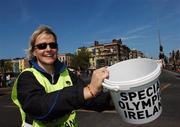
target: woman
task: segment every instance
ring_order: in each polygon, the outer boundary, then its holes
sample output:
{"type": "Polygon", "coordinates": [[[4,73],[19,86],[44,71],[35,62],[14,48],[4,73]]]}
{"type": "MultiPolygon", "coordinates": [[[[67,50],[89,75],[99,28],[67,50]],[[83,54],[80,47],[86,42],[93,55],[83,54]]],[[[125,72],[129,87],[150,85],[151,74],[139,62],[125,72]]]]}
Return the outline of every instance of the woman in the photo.
{"type": "Polygon", "coordinates": [[[12,92],[12,99],[15,104],[19,107],[21,113],[22,121],[22,126],[29,127],[27,126],[40,127],[77,127],[76,114],[75,110],[82,108],[100,111],[104,110],[109,103],[110,97],[109,93],[102,93],[102,83],[105,78],[108,78],[109,73],[105,67],[95,70],[92,75],[92,78],[89,84],[85,84],[82,80],[68,70],[66,66],[58,60],[57,56],[58,52],[58,46],[56,34],[47,26],[40,26],[32,35],[30,41],[30,46],[28,51],[30,62],[30,68],[26,69],[20,74],[15,83],[12,92]]]}

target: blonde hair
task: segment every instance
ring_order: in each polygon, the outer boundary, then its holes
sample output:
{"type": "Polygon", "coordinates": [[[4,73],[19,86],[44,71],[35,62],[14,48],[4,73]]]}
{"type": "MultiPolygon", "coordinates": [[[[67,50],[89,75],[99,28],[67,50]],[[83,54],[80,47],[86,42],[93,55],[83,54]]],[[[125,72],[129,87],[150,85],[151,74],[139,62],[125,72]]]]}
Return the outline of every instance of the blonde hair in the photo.
{"type": "Polygon", "coordinates": [[[34,47],[36,40],[39,35],[43,33],[50,34],[54,36],[55,42],[57,42],[57,36],[56,35],[50,27],[45,25],[40,25],[33,33],[30,38],[29,44],[29,48],[27,50],[27,58],[30,60],[34,58],[36,56],[33,55],[34,47]]]}

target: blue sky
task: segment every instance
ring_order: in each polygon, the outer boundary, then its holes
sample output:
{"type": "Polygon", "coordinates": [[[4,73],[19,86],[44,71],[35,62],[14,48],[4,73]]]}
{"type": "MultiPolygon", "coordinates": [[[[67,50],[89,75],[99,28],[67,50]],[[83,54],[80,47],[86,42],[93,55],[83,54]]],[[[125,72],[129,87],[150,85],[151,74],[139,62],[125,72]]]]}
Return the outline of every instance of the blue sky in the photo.
{"type": "Polygon", "coordinates": [[[91,46],[95,40],[101,43],[107,43],[112,41],[112,39],[122,39],[122,42],[130,48],[134,48],[139,50],[149,57],[158,57],[159,50],[158,31],[159,28],[162,43],[164,47],[164,51],[167,56],[170,51],[180,49],[180,0],[0,0],[0,59],[5,59],[25,56],[25,50],[28,46],[29,39],[33,31],[41,24],[43,24],[51,26],[58,36],[59,50],[60,53],[74,53],[77,48],[83,46],[91,46]]]}

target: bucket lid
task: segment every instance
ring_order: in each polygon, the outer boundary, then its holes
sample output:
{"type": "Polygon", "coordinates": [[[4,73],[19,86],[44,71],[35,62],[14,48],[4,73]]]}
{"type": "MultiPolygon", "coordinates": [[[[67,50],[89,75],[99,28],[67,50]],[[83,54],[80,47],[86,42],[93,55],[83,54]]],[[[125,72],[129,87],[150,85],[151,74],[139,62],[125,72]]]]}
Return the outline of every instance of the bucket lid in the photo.
{"type": "Polygon", "coordinates": [[[140,86],[148,83],[158,78],[161,72],[161,65],[155,60],[150,59],[146,58],[138,58],[136,59],[131,59],[124,61],[120,62],[109,67],[108,68],[110,74],[109,79],[105,79],[103,83],[102,84],[104,87],[110,90],[118,91],[119,90],[128,90],[131,88],[140,86]],[[121,72],[121,74],[117,73],[120,72],[121,72]],[[124,78],[121,78],[122,77],[124,78]]]}

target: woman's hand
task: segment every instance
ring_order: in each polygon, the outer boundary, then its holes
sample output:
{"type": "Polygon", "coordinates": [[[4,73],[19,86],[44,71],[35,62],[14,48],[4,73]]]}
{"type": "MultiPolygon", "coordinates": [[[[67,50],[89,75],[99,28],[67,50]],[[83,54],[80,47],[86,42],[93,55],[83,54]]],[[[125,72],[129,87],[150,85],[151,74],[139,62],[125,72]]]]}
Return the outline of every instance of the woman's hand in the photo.
{"type": "Polygon", "coordinates": [[[94,97],[102,90],[102,83],[104,79],[109,77],[109,73],[107,69],[107,67],[103,67],[99,69],[98,69],[93,72],[90,84],[87,85],[84,89],[84,98],[86,99],[94,97]]]}

